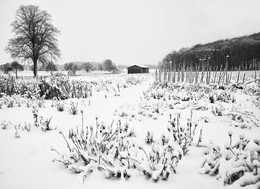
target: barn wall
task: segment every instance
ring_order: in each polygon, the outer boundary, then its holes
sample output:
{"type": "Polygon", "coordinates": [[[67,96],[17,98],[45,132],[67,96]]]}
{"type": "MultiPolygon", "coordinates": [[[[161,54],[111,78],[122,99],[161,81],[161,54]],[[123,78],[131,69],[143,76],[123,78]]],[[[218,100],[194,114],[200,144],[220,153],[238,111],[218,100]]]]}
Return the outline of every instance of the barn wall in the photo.
{"type": "Polygon", "coordinates": [[[129,67],[128,70],[128,74],[141,73],[149,73],[149,68],[143,68],[136,66],[131,66],[133,67],[129,67]]]}

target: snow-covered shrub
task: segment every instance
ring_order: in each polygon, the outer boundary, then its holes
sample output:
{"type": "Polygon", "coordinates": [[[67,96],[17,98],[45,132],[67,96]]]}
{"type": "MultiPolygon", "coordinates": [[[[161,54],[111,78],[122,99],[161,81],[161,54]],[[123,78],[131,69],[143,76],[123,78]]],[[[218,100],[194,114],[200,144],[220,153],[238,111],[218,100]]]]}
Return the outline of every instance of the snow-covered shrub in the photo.
{"type": "Polygon", "coordinates": [[[240,111],[236,110],[238,111],[229,112],[228,115],[231,119],[232,120],[231,125],[232,126],[238,127],[242,129],[250,129],[254,127],[259,127],[260,125],[260,121],[258,117],[253,114],[247,113],[249,112],[240,111]]]}
{"type": "Polygon", "coordinates": [[[24,130],[28,132],[32,131],[31,130],[31,124],[24,122],[26,123],[22,126],[22,130],[24,130]]]}
{"type": "Polygon", "coordinates": [[[64,163],[72,172],[79,173],[81,174],[83,181],[91,170],[95,169],[104,170],[105,176],[109,178],[114,177],[125,176],[130,177],[131,175],[127,172],[133,164],[133,158],[130,159],[131,153],[131,149],[133,146],[130,139],[133,134],[132,130],[127,125],[121,126],[121,122],[118,122],[118,126],[115,131],[112,127],[113,123],[109,126],[102,124],[100,125],[97,121],[96,127],[90,126],[85,127],[87,128],[82,128],[82,130],[76,129],[70,129],[68,139],[64,136],[63,132],[60,132],[67,144],[70,154],[68,155],[62,155],[57,159],[54,160],[64,163]],[[118,167],[126,168],[122,171],[118,167]]]}
{"type": "Polygon", "coordinates": [[[211,143],[207,146],[204,152],[204,160],[202,164],[202,168],[200,170],[201,174],[217,175],[217,179],[221,181],[224,185],[226,184],[230,185],[231,184],[237,184],[241,186],[245,186],[249,184],[254,184],[260,181],[260,175],[258,170],[260,165],[260,150],[259,139],[254,139],[254,146],[248,147],[249,140],[242,133],[239,137],[239,140],[235,143],[233,143],[232,138],[232,132],[229,132],[230,141],[225,146],[223,150],[218,146],[211,143]],[[257,178],[254,177],[257,176],[257,178]]]}
{"type": "Polygon", "coordinates": [[[154,136],[153,132],[149,131],[148,130],[146,136],[145,140],[147,144],[152,144],[154,141],[153,134],[154,136]]]}
{"type": "Polygon", "coordinates": [[[235,101],[235,100],[234,96],[231,96],[231,93],[226,90],[221,91],[219,94],[216,94],[216,100],[219,101],[228,103],[230,102],[234,103],[235,101]]]}
{"type": "Polygon", "coordinates": [[[164,132],[161,136],[161,142],[163,146],[169,142],[169,138],[164,132]]]}
{"type": "Polygon", "coordinates": [[[37,106],[40,108],[45,108],[45,104],[44,97],[40,97],[42,98],[36,99],[37,106]]]}
{"type": "Polygon", "coordinates": [[[142,166],[138,165],[137,169],[141,171],[148,179],[151,178],[156,182],[161,178],[163,180],[167,180],[170,174],[172,173],[176,173],[176,168],[183,154],[182,153],[181,149],[172,141],[168,143],[166,144],[168,145],[161,146],[161,145],[157,143],[153,143],[150,151],[148,155],[141,146],[139,149],[143,151],[145,153],[147,160],[142,162],[141,165],[142,166]]]}
{"type": "Polygon", "coordinates": [[[5,121],[0,124],[2,129],[4,130],[8,129],[6,128],[11,125],[11,124],[10,120],[9,122],[5,121]]]}
{"type": "Polygon", "coordinates": [[[8,102],[7,107],[10,108],[14,107],[14,100],[12,99],[11,98],[8,102]]]}
{"type": "Polygon", "coordinates": [[[48,118],[45,119],[41,116],[39,120],[39,125],[43,132],[44,130],[44,132],[52,130],[52,127],[51,129],[50,124],[52,117],[48,118]]]}
{"type": "Polygon", "coordinates": [[[74,115],[76,115],[78,111],[78,102],[72,101],[70,103],[69,112],[74,115]]]}
{"type": "Polygon", "coordinates": [[[33,106],[32,115],[33,113],[34,125],[35,127],[39,127],[39,122],[38,117],[39,119],[38,112],[38,107],[37,106],[33,106]]]}
{"type": "Polygon", "coordinates": [[[149,152],[149,153],[141,146],[136,144],[134,139],[135,135],[134,130],[130,128],[128,124],[121,125],[121,121],[117,122],[117,127],[113,127],[113,121],[111,125],[99,124],[97,118],[96,126],[89,125],[89,126],[69,130],[69,135],[67,138],[61,130],[60,133],[63,137],[68,148],[68,153],[61,154],[56,149],[52,148],[53,151],[57,152],[58,156],[54,161],[61,162],[73,172],[79,174],[80,179],[84,181],[91,172],[95,169],[102,171],[106,178],[123,178],[127,179],[132,176],[134,172],[142,172],[147,178],[151,178],[155,181],[162,179],[167,180],[170,174],[176,172],[176,168],[182,155],[182,151],[180,147],[172,141],[163,146],[153,143],[149,152]]]}
{"type": "Polygon", "coordinates": [[[224,114],[222,112],[224,111],[224,107],[220,104],[219,105],[213,106],[212,109],[212,113],[216,116],[221,116],[224,114]]]}
{"type": "Polygon", "coordinates": [[[64,101],[60,100],[57,100],[55,104],[55,105],[57,109],[57,110],[61,112],[62,111],[64,111],[65,106],[64,108],[65,104],[64,101]]]}
{"type": "MultiPolygon", "coordinates": [[[[198,125],[196,124],[198,123],[193,124],[192,121],[192,110],[191,112],[190,119],[188,120],[186,125],[181,125],[180,122],[180,113],[177,113],[175,117],[173,119],[171,115],[170,114],[170,118],[169,122],[170,124],[167,128],[168,131],[170,136],[172,136],[174,140],[175,141],[179,144],[182,149],[184,154],[186,154],[189,150],[188,151],[188,146],[190,146],[194,139],[195,132],[198,125]]],[[[197,145],[197,147],[200,141],[201,143],[201,133],[197,145]]],[[[201,132],[202,134],[202,129],[201,132]]]]}
{"type": "Polygon", "coordinates": [[[21,137],[19,132],[20,128],[20,125],[14,125],[15,131],[15,138],[20,138],[21,137]]]}
{"type": "Polygon", "coordinates": [[[37,106],[33,106],[33,110],[32,110],[34,122],[34,126],[38,128],[39,128],[43,129],[41,130],[45,132],[51,130],[55,129],[57,128],[52,128],[51,129],[50,124],[52,117],[50,118],[44,118],[44,117],[39,115],[38,112],[39,111],[37,106]]]}

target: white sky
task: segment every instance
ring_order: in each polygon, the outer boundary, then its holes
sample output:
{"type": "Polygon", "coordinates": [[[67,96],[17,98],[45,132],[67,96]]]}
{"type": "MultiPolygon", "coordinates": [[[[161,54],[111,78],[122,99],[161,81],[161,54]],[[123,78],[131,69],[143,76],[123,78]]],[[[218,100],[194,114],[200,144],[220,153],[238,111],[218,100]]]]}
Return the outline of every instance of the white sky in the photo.
{"type": "Polygon", "coordinates": [[[72,61],[85,61],[100,62],[108,58],[117,64],[157,64],[167,54],[173,50],[178,50],[183,47],[188,47],[200,43],[205,43],[217,40],[252,34],[260,31],[260,0],[0,0],[0,64],[12,61],[9,55],[4,50],[9,39],[13,36],[12,29],[10,25],[15,20],[15,12],[21,4],[26,5],[38,5],[40,9],[45,10],[52,15],[53,23],[61,32],[59,38],[59,47],[62,54],[61,58],[57,63],[61,64],[72,61]]]}

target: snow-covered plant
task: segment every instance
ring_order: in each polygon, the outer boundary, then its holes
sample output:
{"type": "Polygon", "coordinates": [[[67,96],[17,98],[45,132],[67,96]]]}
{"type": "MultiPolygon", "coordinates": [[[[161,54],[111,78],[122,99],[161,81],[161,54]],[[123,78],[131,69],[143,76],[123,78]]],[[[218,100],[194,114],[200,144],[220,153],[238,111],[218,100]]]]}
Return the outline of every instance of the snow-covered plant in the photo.
{"type": "Polygon", "coordinates": [[[59,157],[54,160],[62,163],[74,173],[78,173],[80,178],[84,181],[89,174],[95,169],[103,171],[106,178],[123,178],[127,179],[132,176],[133,172],[139,171],[144,174],[147,178],[151,178],[155,181],[159,181],[159,178],[167,180],[170,174],[176,172],[177,165],[182,155],[182,149],[173,142],[169,142],[163,146],[155,144],[151,145],[151,150],[148,154],[142,146],[137,145],[133,139],[135,135],[134,130],[130,128],[128,124],[122,124],[119,120],[114,128],[113,126],[114,120],[110,125],[100,124],[96,118],[96,126],[89,125],[81,129],[78,128],[74,129],[70,129],[68,139],[61,130],[60,133],[64,139],[68,148],[69,153],[61,154],[54,148],[51,150],[56,151],[59,157]]]}
{"type": "Polygon", "coordinates": [[[224,114],[222,113],[224,109],[221,105],[219,106],[214,106],[212,109],[212,113],[216,116],[221,116],[224,114]]]}
{"type": "Polygon", "coordinates": [[[133,158],[130,159],[131,154],[129,149],[131,145],[132,130],[126,125],[122,126],[120,121],[117,124],[116,130],[112,129],[113,121],[110,126],[106,126],[103,124],[99,124],[97,119],[96,127],[90,125],[80,130],[78,128],[69,130],[69,135],[67,139],[61,130],[60,133],[63,137],[66,143],[70,153],[70,155],[60,155],[60,158],[53,160],[58,161],[63,163],[73,172],[81,174],[83,181],[92,169],[97,169],[105,171],[105,176],[109,178],[114,177],[118,177],[120,171],[120,176],[124,174],[125,176],[129,177],[127,170],[131,166],[130,161],[134,161],[133,158]],[[123,167],[129,167],[122,172],[118,169],[120,165],[123,167]]]}
{"type": "Polygon", "coordinates": [[[19,123],[18,125],[14,125],[15,131],[15,138],[20,138],[21,137],[19,131],[21,126],[19,123]]]}
{"type": "Polygon", "coordinates": [[[65,105],[64,101],[60,100],[57,100],[55,104],[56,107],[58,111],[64,111],[64,107],[65,105]]]}
{"type": "Polygon", "coordinates": [[[241,186],[245,186],[251,184],[255,184],[260,182],[260,175],[258,170],[260,166],[260,150],[259,139],[254,139],[254,146],[248,147],[249,140],[242,134],[239,135],[239,140],[234,144],[232,138],[233,132],[228,132],[230,140],[223,149],[211,143],[207,146],[204,152],[204,156],[205,158],[202,164],[202,168],[200,170],[201,174],[217,175],[217,179],[221,181],[224,185],[227,184],[229,185],[235,183],[241,186]]]}
{"type": "Polygon", "coordinates": [[[169,138],[170,137],[166,136],[165,132],[163,135],[162,133],[161,140],[163,146],[169,142],[169,138]]]}
{"type": "Polygon", "coordinates": [[[154,141],[153,134],[154,136],[153,132],[149,131],[148,130],[146,136],[145,140],[147,144],[152,144],[154,141]]]}
{"type": "Polygon", "coordinates": [[[8,102],[7,107],[10,108],[14,107],[14,100],[12,99],[11,98],[8,102]]]}
{"type": "Polygon", "coordinates": [[[54,129],[50,127],[50,124],[52,117],[48,118],[44,118],[44,117],[39,115],[38,112],[38,108],[37,106],[33,106],[33,110],[32,110],[34,122],[34,126],[38,128],[40,127],[42,130],[43,131],[45,132],[54,129]]]}
{"type": "Polygon", "coordinates": [[[39,120],[39,124],[43,132],[44,130],[44,132],[52,130],[52,127],[51,129],[50,124],[52,117],[48,118],[45,119],[41,116],[39,120]]]}
{"type": "Polygon", "coordinates": [[[8,122],[6,121],[5,121],[1,123],[1,128],[4,130],[6,130],[8,126],[10,126],[12,124],[9,120],[8,122]]]}
{"type": "Polygon", "coordinates": [[[157,182],[160,178],[163,180],[168,180],[169,175],[172,173],[176,173],[176,168],[183,155],[182,149],[172,140],[166,144],[166,143],[162,146],[161,147],[160,143],[156,143],[156,142],[152,144],[151,149],[148,154],[143,148],[144,147],[139,147],[139,149],[143,151],[147,160],[148,161],[142,161],[142,162],[141,166],[137,164],[137,169],[143,173],[146,177],[147,179],[152,178],[153,181],[157,182]]]}
{"type": "Polygon", "coordinates": [[[37,100],[37,106],[40,108],[45,108],[45,104],[44,97],[41,97],[41,98],[37,100]]]}
{"type": "Polygon", "coordinates": [[[78,111],[78,102],[72,101],[70,103],[69,112],[74,115],[76,115],[78,111]]]}
{"type": "Polygon", "coordinates": [[[210,95],[209,98],[210,103],[213,103],[214,104],[216,100],[214,96],[215,95],[210,95]]]}
{"type": "Polygon", "coordinates": [[[34,126],[37,127],[39,127],[39,123],[38,116],[39,118],[38,113],[38,107],[37,106],[33,106],[33,110],[32,110],[34,122],[34,126]]]}
{"type": "Polygon", "coordinates": [[[31,130],[31,124],[25,122],[24,126],[22,126],[22,130],[24,130],[28,132],[32,131],[31,130]]]}
{"type": "MultiPolygon", "coordinates": [[[[176,117],[172,118],[172,115],[170,115],[170,119],[169,121],[170,125],[168,125],[167,129],[169,133],[170,136],[173,136],[174,141],[175,141],[180,145],[182,149],[184,154],[186,154],[189,150],[188,151],[188,146],[190,146],[194,139],[195,132],[198,125],[197,123],[193,124],[192,121],[192,116],[193,112],[191,110],[190,119],[188,120],[186,125],[181,125],[180,122],[180,113],[178,113],[177,112],[176,117]]],[[[201,139],[201,136],[200,136],[197,146],[201,139]]],[[[201,128],[201,132],[202,134],[202,130],[201,128]]]]}

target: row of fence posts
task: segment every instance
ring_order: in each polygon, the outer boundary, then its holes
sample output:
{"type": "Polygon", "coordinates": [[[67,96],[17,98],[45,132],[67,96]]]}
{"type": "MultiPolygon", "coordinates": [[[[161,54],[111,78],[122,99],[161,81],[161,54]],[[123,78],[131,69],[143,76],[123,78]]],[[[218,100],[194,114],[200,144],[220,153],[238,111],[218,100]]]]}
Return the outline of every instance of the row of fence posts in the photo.
{"type": "MultiPolygon", "coordinates": [[[[199,67],[189,67],[185,69],[184,67],[178,70],[176,69],[172,69],[172,68],[171,64],[169,69],[156,69],[155,74],[155,81],[160,83],[163,82],[169,82],[176,83],[180,82],[195,83],[201,82],[200,83],[212,84],[223,85],[229,85],[232,81],[233,67],[229,72],[226,66],[223,70],[222,65],[219,70],[216,66],[213,70],[210,66],[206,67],[202,67],[202,70],[199,70],[199,67]]],[[[240,68],[239,66],[238,73],[236,80],[232,82],[238,84],[240,83],[244,84],[246,77],[246,73],[241,74],[240,68]]],[[[255,69],[254,78],[255,80],[257,77],[257,73],[255,69]]]]}

